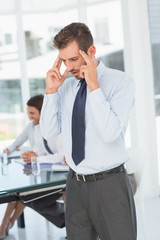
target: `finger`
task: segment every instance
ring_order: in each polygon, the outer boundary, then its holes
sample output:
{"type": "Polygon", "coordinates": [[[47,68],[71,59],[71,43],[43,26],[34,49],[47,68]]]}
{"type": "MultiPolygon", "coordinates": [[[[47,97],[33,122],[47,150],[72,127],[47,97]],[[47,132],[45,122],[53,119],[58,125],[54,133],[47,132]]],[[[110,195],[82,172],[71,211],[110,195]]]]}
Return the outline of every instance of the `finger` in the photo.
{"type": "Polygon", "coordinates": [[[63,74],[62,77],[64,80],[66,78],[69,72],[69,71],[70,70],[66,69],[63,74]]]}
{"type": "Polygon", "coordinates": [[[87,69],[87,66],[86,65],[82,65],[80,69],[80,76],[81,78],[85,78],[85,74],[87,69]]]}
{"type": "Polygon", "coordinates": [[[84,72],[81,72],[80,70],[80,78],[83,79],[85,78],[85,76],[84,72]]]}
{"type": "Polygon", "coordinates": [[[25,151],[25,153],[24,151],[22,155],[25,155],[29,153],[31,151],[25,151]]]}
{"type": "Polygon", "coordinates": [[[57,79],[58,80],[62,77],[61,74],[58,69],[50,69],[47,74],[47,77],[53,77],[57,79]]]}
{"type": "Polygon", "coordinates": [[[23,159],[27,159],[29,155],[28,153],[23,153],[22,156],[23,159]]]}
{"type": "Polygon", "coordinates": [[[30,153],[32,156],[36,156],[36,154],[33,150],[31,151],[30,152],[30,153]]]}
{"type": "Polygon", "coordinates": [[[24,161],[26,163],[30,163],[32,161],[28,158],[25,158],[24,161]]]}
{"type": "Polygon", "coordinates": [[[27,156],[23,156],[22,158],[24,162],[25,162],[27,158],[25,157],[27,156]]]}
{"type": "Polygon", "coordinates": [[[28,151],[27,152],[28,156],[29,155],[33,153],[33,152],[34,151],[30,150],[28,151]]]}
{"type": "Polygon", "coordinates": [[[87,65],[91,63],[91,59],[84,51],[80,50],[79,50],[79,52],[85,61],[87,65]]]}
{"type": "Polygon", "coordinates": [[[58,56],[55,61],[53,65],[52,69],[55,68],[61,69],[60,68],[60,67],[62,63],[62,60],[58,57],[60,56],[58,56]]]}

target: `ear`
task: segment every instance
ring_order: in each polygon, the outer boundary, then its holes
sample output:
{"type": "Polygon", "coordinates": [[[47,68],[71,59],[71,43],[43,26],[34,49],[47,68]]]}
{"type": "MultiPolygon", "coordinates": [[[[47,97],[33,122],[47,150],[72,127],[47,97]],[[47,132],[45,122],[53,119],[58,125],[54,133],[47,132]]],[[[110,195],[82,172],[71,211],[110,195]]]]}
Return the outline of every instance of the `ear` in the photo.
{"type": "Polygon", "coordinates": [[[87,51],[88,56],[93,57],[94,57],[96,53],[96,49],[94,45],[93,45],[89,47],[87,51]]]}

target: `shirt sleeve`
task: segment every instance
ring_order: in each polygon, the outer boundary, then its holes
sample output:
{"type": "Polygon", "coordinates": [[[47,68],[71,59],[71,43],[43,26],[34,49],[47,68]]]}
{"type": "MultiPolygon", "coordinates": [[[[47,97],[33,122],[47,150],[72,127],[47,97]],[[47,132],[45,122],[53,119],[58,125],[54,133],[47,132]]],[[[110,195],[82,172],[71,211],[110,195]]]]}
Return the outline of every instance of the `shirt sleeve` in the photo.
{"type": "Polygon", "coordinates": [[[22,145],[28,140],[28,136],[29,124],[28,124],[25,129],[24,129],[20,135],[18,135],[14,142],[9,146],[7,148],[12,152],[16,150],[16,148],[22,145]]]}
{"type": "Polygon", "coordinates": [[[45,139],[48,139],[60,133],[60,126],[59,113],[58,100],[59,102],[58,93],[53,93],[55,94],[50,94],[46,95],[45,93],[44,98],[43,105],[42,107],[40,121],[40,127],[42,135],[45,139]]]}
{"type": "Polygon", "coordinates": [[[133,80],[126,76],[122,80],[121,84],[117,85],[112,93],[108,99],[106,98],[104,93],[103,92],[100,88],[94,91],[89,94],[89,101],[91,106],[94,122],[98,132],[106,142],[112,142],[116,140],[124,129],[125,128],[128,121],[131,110],[134,104],[134,97],[135,89],[133,80]]]}

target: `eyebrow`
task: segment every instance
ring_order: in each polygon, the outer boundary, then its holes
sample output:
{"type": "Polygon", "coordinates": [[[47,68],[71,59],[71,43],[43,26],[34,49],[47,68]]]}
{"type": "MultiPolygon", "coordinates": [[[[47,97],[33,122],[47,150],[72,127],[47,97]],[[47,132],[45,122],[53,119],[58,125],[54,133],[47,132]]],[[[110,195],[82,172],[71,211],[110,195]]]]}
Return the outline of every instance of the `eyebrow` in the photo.
{"type": "MultiPolygon", "coordinates": [[[[69,60],[76,58],[79,58],[79,56],[75,56],[68,59],[69,60]]],[[[65,61],[65,59],[61,58],[60,59],[60,60],[65,61]]]]}

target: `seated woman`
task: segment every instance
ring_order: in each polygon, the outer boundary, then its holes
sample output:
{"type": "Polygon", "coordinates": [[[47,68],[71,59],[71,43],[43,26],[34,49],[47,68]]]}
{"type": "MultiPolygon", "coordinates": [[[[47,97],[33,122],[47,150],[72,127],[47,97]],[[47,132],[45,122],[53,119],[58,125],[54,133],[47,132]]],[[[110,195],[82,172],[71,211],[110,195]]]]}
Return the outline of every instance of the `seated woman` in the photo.
{"type": "Polygon", "coordinates": [[[35,127],[38,123],[39,124],[41,110],[43,102],[44,96],[41,94],[31,97],[26,103],[27,107],[27,112],[28,118],[30,121],[23,130],[16,138],[14,142],[4,150],[7,154],[8,155],[9,155],[16,150],[20,150],[19,149],[24,143],[28,141],[31,149],[35,144],[35,138],[34,133],[35,127]]]}

